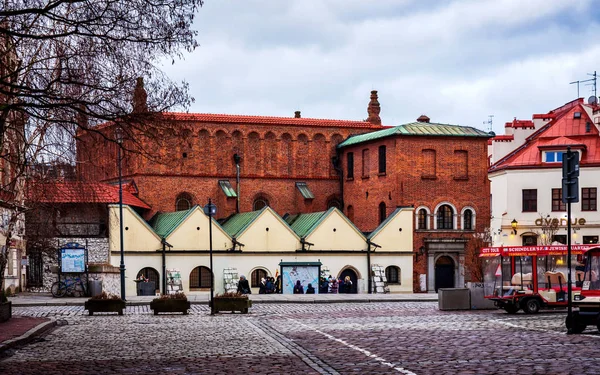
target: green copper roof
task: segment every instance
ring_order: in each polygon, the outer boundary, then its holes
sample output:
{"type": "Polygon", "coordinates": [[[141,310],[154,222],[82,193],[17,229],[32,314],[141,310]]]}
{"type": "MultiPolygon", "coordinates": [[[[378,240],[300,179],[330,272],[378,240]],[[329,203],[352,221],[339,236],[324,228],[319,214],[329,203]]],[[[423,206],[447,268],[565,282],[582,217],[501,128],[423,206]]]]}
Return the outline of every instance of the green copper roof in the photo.
{"type": "Polygon", "coordinates": [[[244,231],[261,213],[266,207],[261,210],[243,213],[235,214],[227,218],[225,222],[221,224],[222,228],[232,237],[238,237],[240,233],[244,231]]]}
{"type": "Polygon", "coordinates": [[[472,127],[456,125],[419,122],[412,122],[414,123],[405,124],[390,128],[368,133],[352,136],[337,146],[339,148],[345,147],[378,139],[395,135],[406,136],[450,136],[473,137],[482,137],[489,138],[493,135],[483,131],[472,127]]]}
{"type": "Polygon", "coordinates": [[[165,238],[173,232],[197,206],[195,206],[187,210],[167,213],[159,213],[154,216],[151,221],[150,224],[158,236],[165,238]]]}
{"type": "Polygon", "coordinates": [[[321,221],[326,215],[330,211],[322,211],[324,212],[307,213],[291,215],[285,219],[288,224],[297,235],[302,238],[307,236],[321,221]]]}

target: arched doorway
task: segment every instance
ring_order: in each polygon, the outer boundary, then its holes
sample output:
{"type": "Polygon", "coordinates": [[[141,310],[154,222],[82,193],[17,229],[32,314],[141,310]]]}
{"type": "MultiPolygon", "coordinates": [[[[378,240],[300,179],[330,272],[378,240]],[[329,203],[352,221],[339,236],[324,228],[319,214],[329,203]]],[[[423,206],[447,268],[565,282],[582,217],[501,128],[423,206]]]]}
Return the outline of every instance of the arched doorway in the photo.
{"type": "MultiPolygon", "coordinates": [[[[353,269],[349,268],[343,270],[340,275],[339,278],[342,282],[345,280],[346,276],[350,276],[350,278],[352,282],[352,287],[350,291],[350,293],[355,294],[357,293],[357,286],[358,278],[356,273],[353,269]]],[[[338,290],[339,290],[339,293],[346,293],[344,289],[341,285],[338,290]]]]}
{"type": "Polygon", "coordinates": [[[437,259],[435,266],[435,291],[437,292],[439,288],[454,288],[454,271],[455,267],[452,258],[448,256],[442,256],[437,259]]]}
{"type": "Polygon", "coordinates": [[[147,267],[140,270],[136,276],[136,280],[140,280],[144,279],[148,282],[138,282],[136,290],[137,290],[137,295],[155,295],[155,290],[159,288],[159,275],[158,271],[151,267],[147,267]]]}

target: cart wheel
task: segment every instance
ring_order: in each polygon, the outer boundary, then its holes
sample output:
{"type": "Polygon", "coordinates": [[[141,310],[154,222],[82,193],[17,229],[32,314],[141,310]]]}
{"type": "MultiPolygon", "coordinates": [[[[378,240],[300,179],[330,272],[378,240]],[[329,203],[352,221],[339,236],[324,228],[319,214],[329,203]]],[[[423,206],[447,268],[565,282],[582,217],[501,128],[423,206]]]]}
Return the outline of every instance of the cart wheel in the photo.
{"type": "Polygon", "coordinates": [[[509,304],[508,304],[504,306],[504,310],[509,314],[516,314],[519,309],[518,306],[509,304]]]}
{"type": "Polygon", "coordinates": [[[524,303],[523,309],[526,314],[535,314],[539,312],[540,307],[540,303],[537,299],[533,298],[529,298],[531,299],[527,299],[524,303]]]}

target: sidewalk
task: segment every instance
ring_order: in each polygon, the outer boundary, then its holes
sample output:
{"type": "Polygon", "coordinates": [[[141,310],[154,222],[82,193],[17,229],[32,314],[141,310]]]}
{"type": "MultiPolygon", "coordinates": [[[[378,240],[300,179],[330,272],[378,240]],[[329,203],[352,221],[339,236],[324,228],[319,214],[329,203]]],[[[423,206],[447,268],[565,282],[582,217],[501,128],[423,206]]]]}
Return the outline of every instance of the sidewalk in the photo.
{"type": "MultiPolygon", "coordinates": [[[[392,294],[325,294],[305,295],[283,294],[266,294],[264,295],[252,294],[248,297],[255,303],[347,303],[390,302],[434,302],[438,301],[438,295],[425,293],[396,293],[392,294]]],[[[83,305],[88,297],[72,297],[54,298],[50,294],[38,293],[22,293],[9,299],[14,307],[41,306],[62,306],[66,305],[73,306],[83,305]]],[[[210,297],[210,293],[206,292],[187,293],[188,300],[193,304],[208,304],[210,297]]],[[[149,305],[154,296],[126,296],[127,301],[127,305],[149,305]]]]}
{"type": "Polygon", "coordinates": [[[15,346],[21,345],[26,343],[55,326],[57,321],[47,318],[26,317],[13,314],[13,317],[7,321],[0,324],[0,355],[5,351],[15,346]]]}

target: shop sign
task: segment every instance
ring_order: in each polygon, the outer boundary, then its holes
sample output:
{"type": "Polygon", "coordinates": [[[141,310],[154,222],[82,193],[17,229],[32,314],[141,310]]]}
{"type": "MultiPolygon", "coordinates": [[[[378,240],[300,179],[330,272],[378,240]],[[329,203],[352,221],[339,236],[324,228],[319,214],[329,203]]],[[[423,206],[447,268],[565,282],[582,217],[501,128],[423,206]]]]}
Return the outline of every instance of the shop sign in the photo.
{"type": "MultiPolygon", "coordinates": [[[[568,226],[568,222],[567,218],[539,218],[535,220],[535,226],[568,226]]],[[[587,221],[583,218],[573,218],[571,221],[571,225],[578,226],[585,226],[587,221]]]]}

